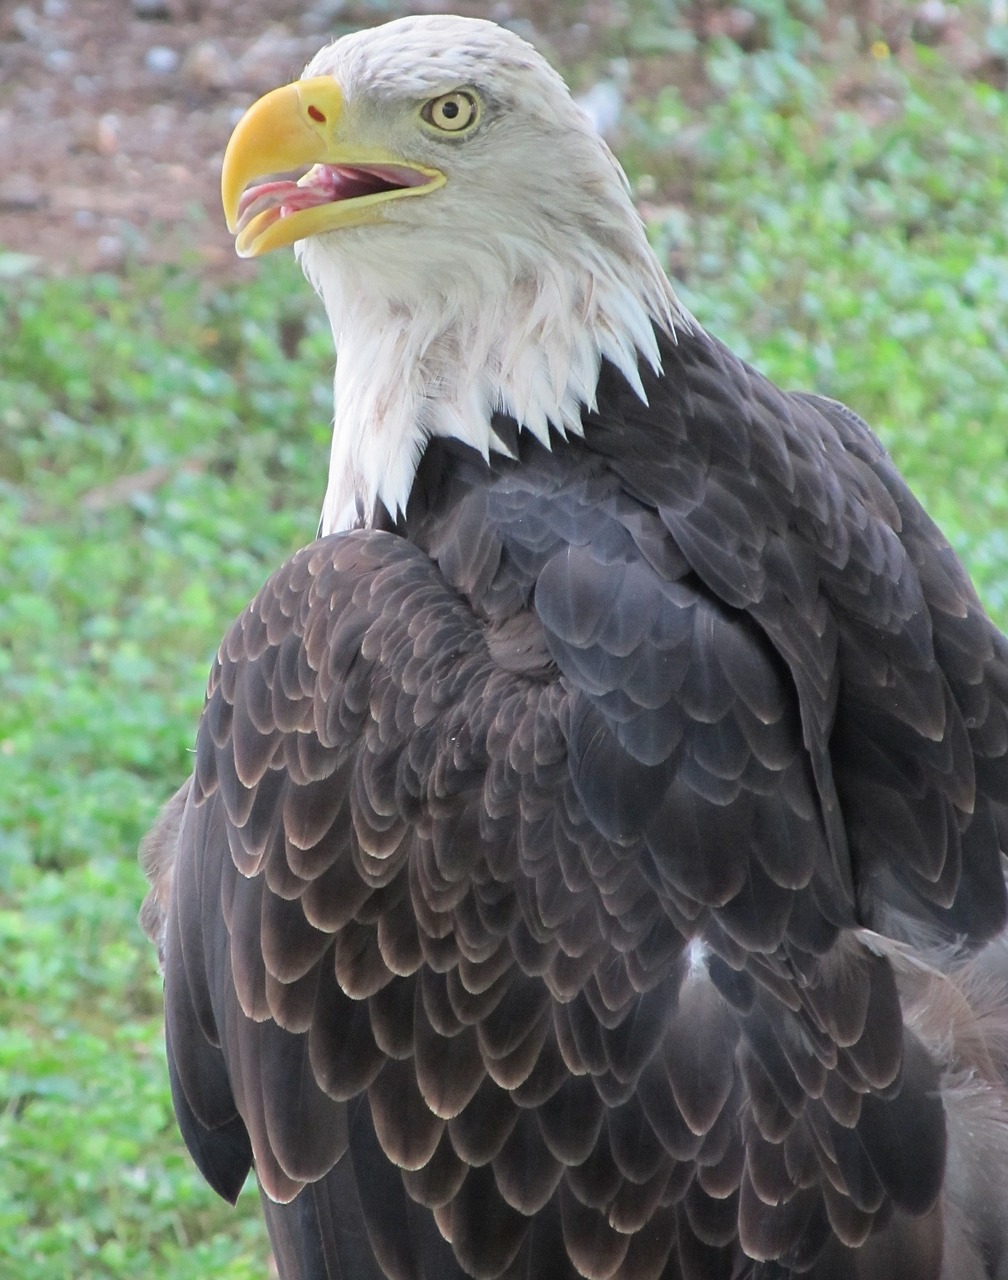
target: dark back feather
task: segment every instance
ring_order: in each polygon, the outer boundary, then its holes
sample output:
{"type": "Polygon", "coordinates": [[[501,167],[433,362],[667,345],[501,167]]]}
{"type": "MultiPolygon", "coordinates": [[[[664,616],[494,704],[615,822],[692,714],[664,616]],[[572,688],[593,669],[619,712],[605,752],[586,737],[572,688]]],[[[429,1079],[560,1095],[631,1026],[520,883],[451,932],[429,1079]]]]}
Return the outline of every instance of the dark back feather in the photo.
{"type": "Polygon", "coordinates": [[[833,402],[781,393],[700,332],[663,345],[664,376],[643,371],[648,407],[607,366],[581,440],[514,438],[518,457],[490,463],[450,441],[429,444],[406,515],[306,547],[273,576],[223,640],[210,680],[192,782],[149,847],[176,850],[165,931],[168,1043],[176,1108],[189,1149],[210,1183],[232,1199],[254,1160],[282,1277],[765,1280],[795,1276],[904,1280],[994,1275],[1005,1264],[1003,1186],[985,1190],[980,1171],[1004,1151],[1005,998],[997,947],[969,960],[1005,923],[1002,853],[1008,820],[1008,646],[985,617],[965,574],[865,424],[833,402]],[[978,1156],[969,1138],[980,1118],[997,1117],[978,1156]]]}

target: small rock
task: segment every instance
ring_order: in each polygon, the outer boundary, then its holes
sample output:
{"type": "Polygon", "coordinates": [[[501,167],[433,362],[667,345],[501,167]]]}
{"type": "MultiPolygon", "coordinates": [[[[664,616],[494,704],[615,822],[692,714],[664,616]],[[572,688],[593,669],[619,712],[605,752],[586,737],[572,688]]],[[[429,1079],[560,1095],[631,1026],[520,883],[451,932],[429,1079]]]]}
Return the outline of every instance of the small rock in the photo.
{"type": "Polygon", "coordinates": [[[232,87],[235,81],[235,69],[231,57],[221,45],[211,40],[203,40],[194,45],[188,52],[182,62],[180,75],[188,86],[203,91],[219,92],[232,87]]]}
{"type": "Polygon", "coordinates": [[[914,39],[923,44],[934,45],[939,43],[946,37],[955,17],[952,7],[941,0],[924,0],[915,10],[912,18],[911,33],[914,39]]]}
{"type": "Polygon", "coordinates": [[[0,211],[14,213],[32,212],[44,208],[48,203],[48,196],[44,188],[32,178],[20,175],[15,175],[0,182],[0,211]]]}
{"type": "Polygon", "coordinates": [[[126,258],[126,247],[121,237],[113,234],[105,234],[98,237],[96,243],[97,267],[106,270],[118,270],[123,266],[126,258]]]}
{"type": "Polygon", "coordinates": [[[73,70],[75,61],[73,54],[66,48],[55,48],[46,52],[43,59],[44,66],[49,70],[65,76],[73,70]]]}
{"type": "Polygon", "coordinates": [[[308,58],[317,47],[316,37],[312,35],[310,43],[292,36],[284,27],[275,24],[262,33],[241,55],[236,65],[237,76],[244,85],[264,88],[276,84],[277,66],[296,66],[306,60],[306,48],[308,58]]]}
{"type": "Polygon", "coordinates": [[[113,113],[107,113],[95,117],[83,111],[78,125],[71,126],[72,150],[76,153],[94,153],[107,157],[115,155],[119,148],[119,118],[113,113]]]}
{"type": "Polygon", "coordinates": [[[147,70],[157,74],[170,74],[176,71],[179,65],[179,55],[175,50],[168,47],[159,45],[150,47],[145,56],[144,63],[147,70]]]}
{"type": "Polygon", "coordinates": [[[132,8],[135,16],[144,20],[168,20],[171,16],[171,8],[167,0],[132,0],[132,8]]]}
{"type": "Polygon", "coordinates": [[[95,149],[99,154],[110,156],[118,150],[119,144],[119,118],[113,113],[105,113],[97,119],[95,126],[95,149]]]}
{"type": "Polygon", "coordinates": [[[577,99],[577,104],[591,122],[596,132],[605,137],[610,136],[618,124],[623,105],[623,99],[619,88],[613,81],[608,80],[597,83],[577,99]]]}
{"type": "Polygon", "coordinates": [[[150,244],[138,227],[125,219],[114,219],[107,231],[97,237],[95,243],[96,267],[102,270],[119,271],[130,263],[147,260],[150,256],[150,244]]]}
{"type": "Polygon", "coordinates": [[[13,10],[9,16],[9,25],[16,36],[29,43],[38,43],[42,37],[42,28],[38,16],[30,5],[20,5],[13,10]]]}
{"type": "Polygon", "coordinates": [[[176,134],[180,126],[178,110],[171,103],[158,103],[151,107],[147,117],[148,127],[152,135],[163,137],[176,134]]]}
{"type": "Polygon", "coordinates": [[[339,18],[346,5],[346,0],[316,0],[301,17],[300,28],[307,33],[314,34],[329,31],[339,18]]]}

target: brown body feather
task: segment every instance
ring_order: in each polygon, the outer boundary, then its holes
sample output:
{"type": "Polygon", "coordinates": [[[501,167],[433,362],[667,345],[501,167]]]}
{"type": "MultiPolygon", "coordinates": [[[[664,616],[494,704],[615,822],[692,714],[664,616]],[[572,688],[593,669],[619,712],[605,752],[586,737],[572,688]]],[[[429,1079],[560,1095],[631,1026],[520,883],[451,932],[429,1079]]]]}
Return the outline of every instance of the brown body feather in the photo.
{"type": "Polygon", "coordinates": [[[154,888],[144,923],[164,938],[168,1044],[176,1109],[193,1157],[218,1191],[234,1198],[253,1159],[284,1280],[483,1277],[613,1280],[962,1279],[1005,1275],[1005,1153],[1005,954],[995,938],[1005,921],[1002,851],[1008,831],[1008,645],[987,620],[962,569],[861,420],[833,402],[782,394],[699,332],[662,342],[663,376],[642,369],[649,407],[606,365],[582,440],[556,441],[551,452],[497,419],[516,456],[491,462],[446,441],[428,445],[404,516],[314,543],[276,573],[224,638],[210,681],[193,774],[147,847],[154,888]]]}

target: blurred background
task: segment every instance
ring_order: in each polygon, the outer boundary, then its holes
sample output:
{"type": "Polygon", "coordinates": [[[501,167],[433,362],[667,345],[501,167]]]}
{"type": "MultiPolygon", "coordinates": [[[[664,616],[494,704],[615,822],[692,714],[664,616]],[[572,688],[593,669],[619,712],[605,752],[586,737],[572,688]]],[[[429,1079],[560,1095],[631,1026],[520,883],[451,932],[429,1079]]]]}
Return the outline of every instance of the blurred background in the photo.
{"type": "MultiPolygon", "coordinates": [[[[154,1277],[247,1280],[268,1274],[268,1249],[251,1185],[233,1212],[204,1186],[186,1158],[168,1101],[156,960],[135,922],[144,887],[134,850],[159,806],[186,776],[209,663],[223,630],[274,567],[315,532],[328,446],[333,352],[322,314],[287,252],[253,265],[236,260],[217,205],[218,168],[231,127],[255,96],[294,77],[320,44],[350,28],[445,6],[265,0],[0,0],[0,1278],[43,1280],[154,1277]]],[[[502,0],[499,4],[446,6],[513,26],[558,65],[625,165],[657,250],[699,321],[778,382],[839,397],[868,418],[972,571],[987,607],[1008,623],[1008,3],[1004,0],[750,0],[736,5],[715,0],[502,0]]]]}

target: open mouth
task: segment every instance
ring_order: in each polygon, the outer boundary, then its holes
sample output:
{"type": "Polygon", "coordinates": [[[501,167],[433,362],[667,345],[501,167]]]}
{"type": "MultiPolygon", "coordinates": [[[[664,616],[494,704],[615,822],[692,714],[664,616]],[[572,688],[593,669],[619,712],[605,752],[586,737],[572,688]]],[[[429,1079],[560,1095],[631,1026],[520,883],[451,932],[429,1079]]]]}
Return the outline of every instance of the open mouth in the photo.
{"type": "Polygon", "coordinates": [[[400,165],[338,165],[316,164],[299,178],[276,178],[250,185],[243,193],[238,204],[236,230],[241,244],[250,245],[275,223],[306,210],[353,201],[355,205],[366,205],[385,201],[398,195],[417,194],[441,184],[431,172],[400,165]]]}

